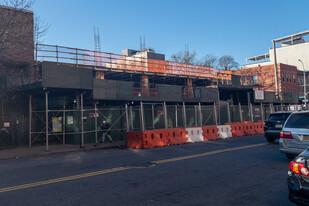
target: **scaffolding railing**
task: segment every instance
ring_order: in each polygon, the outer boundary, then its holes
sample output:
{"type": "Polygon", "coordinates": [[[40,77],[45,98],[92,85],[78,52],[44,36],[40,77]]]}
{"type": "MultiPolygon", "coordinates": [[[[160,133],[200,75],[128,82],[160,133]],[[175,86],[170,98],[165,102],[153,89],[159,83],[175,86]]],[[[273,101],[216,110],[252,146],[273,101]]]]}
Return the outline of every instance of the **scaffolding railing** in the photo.
{"type": "Polygon", "coordinates": [[[59,63],[63,63],[72,64],[76,66],[90,66],[99,70],[102,69],[107,69],[128,72],[138,72],[181,76],[192,77],[207,78],[218,79],[223,82],[231,80],[232,72],[230,71],[221,70],[209,67],[172,62],[161,60],[157,60],[134,56],[119,55],[117,54],[102,52],[67,47],[54,45],[41,44],[37,44],[35,51],[36,61],[49,61],[59,63]]]}

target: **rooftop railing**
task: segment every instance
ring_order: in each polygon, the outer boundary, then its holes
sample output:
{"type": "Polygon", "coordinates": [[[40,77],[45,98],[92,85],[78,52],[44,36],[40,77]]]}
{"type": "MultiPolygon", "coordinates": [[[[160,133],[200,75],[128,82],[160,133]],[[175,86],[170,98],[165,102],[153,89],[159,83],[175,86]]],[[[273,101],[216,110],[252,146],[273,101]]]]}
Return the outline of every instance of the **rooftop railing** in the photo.
{"type": "Polygon", "coordinates": [[[222,79],[231,80],[231,71],[226,71],[208,67],[166,61],[150,59],[137,56],[128,56],[102,52],[66,47],[54,45],[38,44],[35,51],[36,57],[36,61],[49,61],[59,63],[66,63],[75,65],[76,67],[83,66],[90,66],[97,70],[104,69],[108,69],[117,71],[132,72],[153,73],[165,75],[171,75],[191,77],[222,79]]]}

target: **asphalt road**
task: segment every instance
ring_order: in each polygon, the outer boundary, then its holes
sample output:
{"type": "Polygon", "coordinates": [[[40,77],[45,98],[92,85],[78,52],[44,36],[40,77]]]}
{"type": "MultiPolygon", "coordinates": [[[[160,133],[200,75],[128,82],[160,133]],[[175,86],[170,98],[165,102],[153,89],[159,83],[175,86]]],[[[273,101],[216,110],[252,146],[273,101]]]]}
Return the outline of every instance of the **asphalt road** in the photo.
{"type": "Polygon", "coordinates": [[[21,159],[0,161],[0,205],[128,205],[260,205],[292,205],[288,199],[288,191],[286,181],[289,160],[279,152],[278,144],[268,144],[261,135],[247,137],[235,138],[223,140],[150,149],[138,150],[105,149],[82,152],[77,152],[21,159]]]}

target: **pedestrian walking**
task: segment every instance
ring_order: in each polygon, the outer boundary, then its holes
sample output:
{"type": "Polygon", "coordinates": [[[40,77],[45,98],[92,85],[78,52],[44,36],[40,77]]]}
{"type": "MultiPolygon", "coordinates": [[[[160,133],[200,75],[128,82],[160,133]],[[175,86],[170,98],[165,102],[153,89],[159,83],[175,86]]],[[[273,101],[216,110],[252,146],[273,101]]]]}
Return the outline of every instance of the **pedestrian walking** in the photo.
{"type": "Polygon", "coordinates": [[[105,139],[106,134],[109,140],[111,144],[112,143],[112,139],[109,133],[110,125],[105,119],[104,119],[101,124],[100,126],[103,131],[103,133],[101,139],[102,137],[102,143],[104,143],[105,139]]]}

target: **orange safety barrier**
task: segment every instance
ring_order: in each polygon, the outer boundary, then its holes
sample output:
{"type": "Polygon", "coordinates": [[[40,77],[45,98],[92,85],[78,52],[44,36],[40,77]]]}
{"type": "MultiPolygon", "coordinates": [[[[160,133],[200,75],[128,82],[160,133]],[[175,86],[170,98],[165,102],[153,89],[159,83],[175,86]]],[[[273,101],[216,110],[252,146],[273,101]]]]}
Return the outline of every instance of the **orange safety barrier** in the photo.
{"type": "Polygon", "coordinates": [[[252,123],[245,123],[244,125],[243,123],[244,133],[246,135],[253,135],[257,133],[255,131],[252,123]]]}
{"type": "Polygon", "coordinates": [[[234,123],[230,125],[231,127],[232,136],[234,137],[238,137],[243,136],[245,135],[244,130],[243,124],[239,123],[234,123]]]}
{"type": "Polygon", "coordinates": [[[217,126],[204,126],[202,127],[203,133],[204,141],[208,141],[217,140],[219,139],[218,133],[218,129],[217,126]]]}
{"type": "Polygon", "coordinates": [[[174,129],[170,129],[166,130],[167,134],[167,137],[169,144],[174,145],[184,144],[187,143],[188,139],[186,136],[186,132],[187,133],[185,129],[183,128],[176,128],[174,129]]]}
{"type": "Polygon", "coordinates": [[[139,149],[143,148],[142,141],[142,132],[138,131],[139,132],[127,132],[126,135],[127,140],[126,145],[127,148],[134,149],[139,149]]]}
{"type": "Polygon", "coordinates": [[[257,133],[255,134],[264,134],[264,124],[261,122],[257,122],[259,123],[253,123],[255,132],[257,133]]]}
{"type": "Polygon", "coordinates": [[[166,146],[168,143],[167,133],[166,130],[154,130],[150,131],[146,131],[142,132],[142,136],[143,148],[150,148],[166,146]]]}

